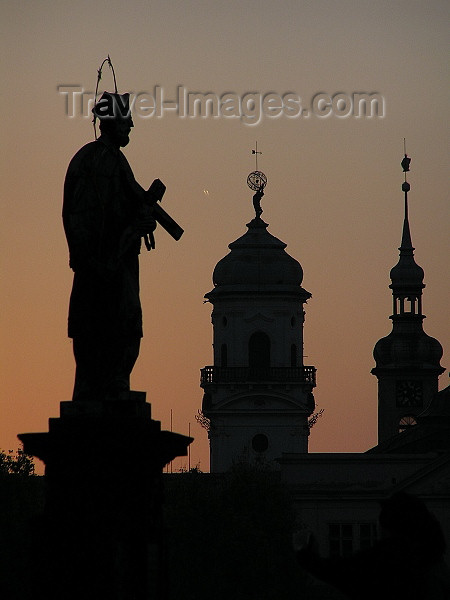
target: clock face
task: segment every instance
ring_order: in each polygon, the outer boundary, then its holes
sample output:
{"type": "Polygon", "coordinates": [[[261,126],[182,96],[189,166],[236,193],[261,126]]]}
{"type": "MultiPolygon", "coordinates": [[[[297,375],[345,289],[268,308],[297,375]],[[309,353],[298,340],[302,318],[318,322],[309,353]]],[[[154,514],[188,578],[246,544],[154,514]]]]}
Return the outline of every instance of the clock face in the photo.
{"type": "Polygon", "coordinates": [[[396,401],[397,407],[421,407],[423,404],[423,399],[422,382],[418,381],[397,381],[396,386],[396,401]]]}

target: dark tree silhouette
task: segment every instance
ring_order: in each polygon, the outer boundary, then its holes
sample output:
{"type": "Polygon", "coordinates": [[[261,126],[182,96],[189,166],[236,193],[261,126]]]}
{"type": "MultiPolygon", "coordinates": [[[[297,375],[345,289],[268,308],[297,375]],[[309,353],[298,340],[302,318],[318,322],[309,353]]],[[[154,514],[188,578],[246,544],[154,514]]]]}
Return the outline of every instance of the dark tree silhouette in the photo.
{"type": "Polygon", "coordinates": [[[0,475],[16,475],[29,476],[34,475],[35,467],[32,456],[26,454],[20,447],[17,451],[10,450],[7,452],[3,450],[0,451],[0,475]]]}

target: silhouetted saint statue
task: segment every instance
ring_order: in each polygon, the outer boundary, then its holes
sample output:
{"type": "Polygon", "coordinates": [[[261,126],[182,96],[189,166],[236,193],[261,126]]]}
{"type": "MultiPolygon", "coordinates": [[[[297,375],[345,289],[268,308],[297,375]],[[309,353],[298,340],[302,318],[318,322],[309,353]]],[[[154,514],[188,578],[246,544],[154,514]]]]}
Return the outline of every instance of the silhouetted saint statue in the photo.
{"type": "Polygon", "coordinates": [[[92,111],[100,122],[101,137],[79,149],[69,164],[64,187],[63,221],[70,254],[70,267],[75,271],[69,309],[68,334],[73,340],[73,348],[76,364],[76,370],[73,400],[99,400],[125,398],[130,386],[130,374],[138,356],[142,331],[142,316],[139,293],[139,269],[138,260],[142,236],[146,241],[147,248],[154,247],[153,231],[157,225],[148,207],[162,197],[166,186],[156,179],[148,193],[137,183],[128,162],[120,149],[128,144],[130,131],[133,126],[129,105],[129,95],[112,94],[105,92],[92,111]]]}

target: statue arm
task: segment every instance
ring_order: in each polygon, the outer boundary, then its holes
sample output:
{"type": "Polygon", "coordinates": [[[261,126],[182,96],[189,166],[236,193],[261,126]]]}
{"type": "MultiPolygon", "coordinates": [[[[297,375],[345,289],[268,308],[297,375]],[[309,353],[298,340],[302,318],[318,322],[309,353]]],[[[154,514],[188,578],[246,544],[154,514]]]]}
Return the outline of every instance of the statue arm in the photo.
{"type": "Polygon", "coordinates": [[[119,254],[123,255],[131,245],[142,237],[146,240],[146,245],[148,250],[155,247],[153,233],[156,227],[156,222],[152,214],[151,204],[149,201],[149,192],[144,189],[136,180],[129,164],[124,155],[121,153],[121,164],[122,180],[124,181],[127,192],[127,196],[134,205],[136,218],[133,223],[124,231],[121,242],[121,249],[119,254]]]}
{"type": "Polygon", "coordinates": [[[139,206],[145,202],[145,196],[146,192],[142,186],[137,182],[135,178],[131,168],[125,156],[120,152],[120,162],[121,176],[125,186],[127,190],[127,194],[131,201],[135,203],[138,208],[139,206]]]}

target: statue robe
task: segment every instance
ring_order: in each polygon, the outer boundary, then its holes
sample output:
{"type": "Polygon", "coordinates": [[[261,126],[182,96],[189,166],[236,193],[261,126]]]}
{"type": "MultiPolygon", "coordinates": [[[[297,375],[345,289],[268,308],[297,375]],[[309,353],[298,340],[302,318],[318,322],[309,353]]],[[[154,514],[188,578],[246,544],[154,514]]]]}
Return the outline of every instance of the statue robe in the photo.
{"type": "Polygon", "coordinates": [[[70,265],[74,272],[74,279],[69,308],[68,333],[70,338],[97,339],[107,340],[142,337],[142,314],[139,295],[139,275],[138,256],[140,252],[140,238],[134,227],[143,205],[144,191],[136,182],[130,167],[124,155],[101,137],[96,141],[89,143],[80,149],[69,164],[64,187],[63,221],[70,254],[70,265]]]}

